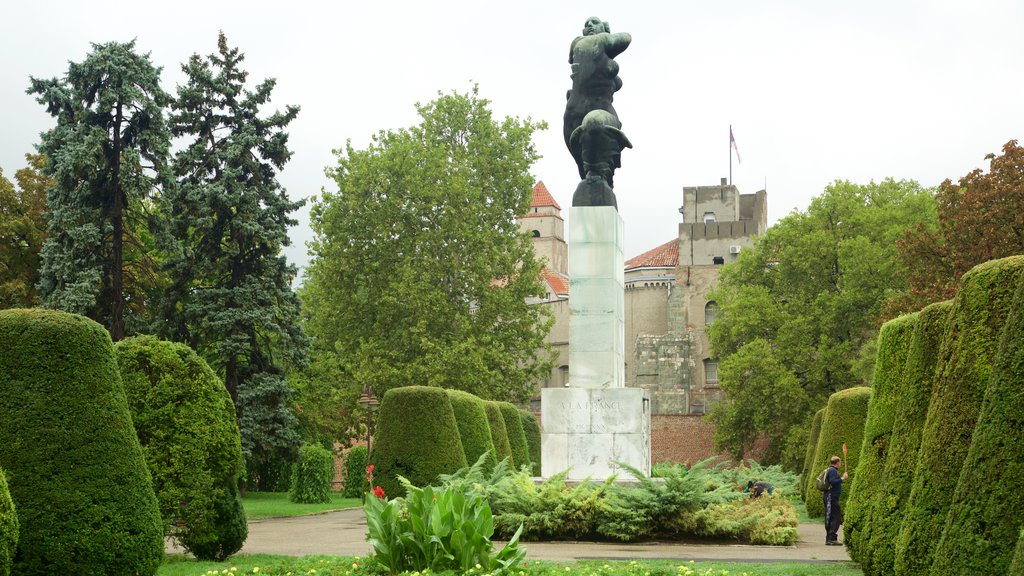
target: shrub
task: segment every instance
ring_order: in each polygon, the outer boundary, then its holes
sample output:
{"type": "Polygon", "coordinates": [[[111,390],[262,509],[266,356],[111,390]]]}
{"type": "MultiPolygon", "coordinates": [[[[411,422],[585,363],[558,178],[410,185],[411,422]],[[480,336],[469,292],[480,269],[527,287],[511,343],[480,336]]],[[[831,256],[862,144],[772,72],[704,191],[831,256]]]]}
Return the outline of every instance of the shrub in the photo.
{"type": "Polygon", "coordinates": [[[293,473],[289,495],[289,501],[299,503],[326,503],[330,501],[331,484],[334,476],[334,462],[332,452],[322,446],[315,444],[308,444],[301,447],[299,451],[299,458],[293,467],[293,473]]]}
{"type": "Polygon", "coordinates": [[[521,539],[532,540],[565,538],[580,539],[596,533],[603,510],[603,504],[610,481],[599,484],[584,481],[568,486],[564,472],[545,479],[540,485],[534,482],[530,471],[520,468],[509,473],[491,494],[491,500],[496,516],[496,530],[501,537],[508,537],[521,528],[521,539]]]}
{"type": "Polygon", "coordinates": [[[902,316],[887,322],[881,327],[877,342],[877,351],[872,378],[872,392],[868,407],[859,459],[856,470],[858,480],[851,490],[847,505],[843,510],[843,523],[844,543],[852,559],[861,564],[865,573],[872,575],[870,554],[866,550],[871,528],[874,505],[881,495],[884,484],[884,471],[895,418],[895,411],[901,400],[902,392],[900,385],[913,332],[917,318],[917,313],[902,316]]]}
{"type": "Polygon", "coordinates": [[[493,468],[495,463],[494,456],[495,449],[485,407],[485,402],[476,396],[466,392],[457,390],[446,390],[453,409],[467,463],[475,462],[484,454],[489,454],[484,465],[493,468]]]}
{"type": "Polygon", "coordinates": [[[21,575],[62,574],[153,575],[164,556],[163,532],[157,501],[139,441],[135,433],[109,335],[98,323],[77,315],[41,309],[0,311],[0,338],[5,350],[0,356],[0,466],[6,470],[11,496],[19,516],[20,538],[12,572],[21,575]]]}
{"type": "Polygon", "coordinates": [[[895,568],[898,573],[910,575],[927,573],[933,560],[935,546],[940,538],[960,473],[970,447],[970,439],[976,423],[1000,337],[1024,263],[1024,255],[980,264],[963,276],[958,294],[954,300],[939,354],[934,391],[923,432],[910,500],[897,542],[895,568]]]}
{"type": "Polygon", "coordinates": [[[206,559],[222,562],[241,549],[248,536],[248,526],[245,512],[237,484],[233,482],[224,485],[216,494],[213,504],[213,529],[201,538],[195,532],[187,532],[181,536],[182,546],[199,559],[206,559]]]}
{"type": "Polygon", "coordinates": [[[786,499],[766,496],[758,498],[744,498],[720,504],[712,504],[692,514],[693,535],[708,537],[724,537],[755,545],[794,545],[799,539],[798,528],[799,524],[795,509],[786,499]]]}
{"type": "Polygon", "coordinates": [[[525,433],[519,413],[519,410],[512,404],[508,402],[496,402],[499,408],[506,427],[511,453],[511,458],[515,468],[520,468],[524,466],[530,466],[531,462],[525,433]]]}
{"type": "Polygon", "coordinates": [[[769,466],[763,466],[753,459],[748,459],[745,463],[726,469],[729,483],[743,491],[751,480],[755,482],[762,481],[767,482],[773,485],[775,494],[785,496],[793,495],[799,492],[800,477],[794,473],[783,469],[781,463],[769,466]]]}
{"type": "Polygon", "coordinates": [[[358,498],[368,490],[365,475],[365,471],[368,463],[367,456],[367,447],[363,445],[351,447],[347,453],[344,460],[345,473],[344,484],[342,495],[347,498],[358,498]]]}
{"type": "Polygon", "coordinates": [[[467,465],[451,403],[446,392],[442,388],[415,386],[389,389],[384,395],[378,414],[375,442],[370,459],[375,466],[376,479],[387,495],[394,497],[403,494],[403,489],[397,478],[400,474],[414,484],[420,486],[435,483],[439,475],[454,472],[467,465]]]}
{"type": "Polygon", "coordinates": [[[294,459],[297,458],[297,449],[295,453],[275,454],[262,461],[256,462],[251,461],[245,462],[247,466],[246,475],[246,486],[251,490],[257,492],[286,492],[290,490],[294,463],[294,459]]]}
{"type": "Polygon", "coordinates": [[[19,534],[19,527],[17,515],[12,501],[4,472],[0,468],[0,576],[9,576],[13,559],[17,546],[19,534]]]}
{"type": "Polygon", "coordinates": [[[218,512],[240,514],[244,524],[244,510],[214,504],[221,498],[228,500],[241,474],[242,458],[240,440],[234,406],[224,384],[205,361],[186,345],[164,341],[148,336],[138,336],[121,341],[114,347],[136,433],[143,448],[167,533],[200,559],[224,559],[201,555],[183,542],[188,542],[229,555],[239,550],[245,538],[236,547],[215,545],[219,538],[215,526],[233,524],[235,520],[217,518],[218,512]]]}
{"type": "Polygon", "coordinates": [[[1024,282],[1018,282],[1016,294],[1003,330],[978,419],[949,510],[945,528],[936,548],[931,570],[936,574],[1006,574],[1013,557],[1016,541],[1024,514],[1024,494],[1011,478],[1020,478],[1024,471],[1024,429],[1021,425],[1021,416],[1024,412],[1024,282]]]}
{"type": "Polygon", "coordinates": [[[1007,573],[1010,576],[1024,576],[1024,529],[1022,529],[1018,538],[1012,562],[1007,573]]]}
{"type": "Polygon", "coordinates": [[[808,496],[806,503],[808,515],[812,517],[824,517],[824,505],[822,494],[814,485],[817,474],[828,466],[830,457],[842,454],[842,445],[846,444],[849,450],[843,465],[849,474],[848,479],[844,481],[840,498],[841,505],[847,501],[856,480],[855,472],[859,459],[859,451],[863,438],[864,425],[872,389],[865,387],[854,387],[834,393],[830,396],[823,417],[820,435],[806,489],[808,496]]]}
{"type": "Polygon", "coordinates": [[[490,401],[485,401],[485,408],[495,450],[495,460],[498,462],[505,460],[509,461],[510,466],[514,467],[510,443],[506,426],[500,408],[496,402],[490,401]]]}
{"type": "Polygon", "coordinates": [[[522,425],[526,439],[532,474],[539,477],[541,474],[541,436],[539,424],[535,415],[528,411],[520,410],[520,416],[522,425]]]}
{"type": "Polygon", "coordinates": [[[806,490],[810,477],[818,473],[811,470],[816,447],[820,435],[821,423],[825,410],[823,407],[814,414],[808,436],[806,452],[801,475],[800,494],[801,498],[806,501],[809,492],[806,490]]]}

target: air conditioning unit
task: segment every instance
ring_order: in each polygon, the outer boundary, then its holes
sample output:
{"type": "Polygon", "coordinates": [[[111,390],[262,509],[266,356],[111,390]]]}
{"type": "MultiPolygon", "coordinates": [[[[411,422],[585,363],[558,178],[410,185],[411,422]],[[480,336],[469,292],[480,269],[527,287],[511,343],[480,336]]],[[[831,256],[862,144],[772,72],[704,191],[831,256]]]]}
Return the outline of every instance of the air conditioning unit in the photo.
{"type": "Polygon", "coordinates": [[[739,254],[741,250],[741,246],[737,245],[733,245],[729,247],[729,250],[730,254],[739,254]]]}

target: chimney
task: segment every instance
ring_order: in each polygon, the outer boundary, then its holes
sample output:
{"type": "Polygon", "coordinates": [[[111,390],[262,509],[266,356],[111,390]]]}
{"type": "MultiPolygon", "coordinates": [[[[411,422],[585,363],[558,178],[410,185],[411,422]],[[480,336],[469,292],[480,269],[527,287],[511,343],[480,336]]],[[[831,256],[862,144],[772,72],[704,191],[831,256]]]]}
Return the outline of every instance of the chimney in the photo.
{"type": "Polygon", "coordinates": [[[721,180],[721,186],[723,186],[723,187],[728,185],[728,179],[724,177],[722,177],[721,180]]]}

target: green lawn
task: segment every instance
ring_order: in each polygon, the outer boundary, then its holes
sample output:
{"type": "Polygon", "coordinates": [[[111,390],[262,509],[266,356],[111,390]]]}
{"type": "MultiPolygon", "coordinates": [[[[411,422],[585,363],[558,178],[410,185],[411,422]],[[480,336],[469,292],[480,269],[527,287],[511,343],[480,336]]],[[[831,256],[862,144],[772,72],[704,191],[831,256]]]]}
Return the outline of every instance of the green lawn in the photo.
{"type": "MultiPolygon", "coordinates": [[[[790,576],[863,576],[862,572],[854,563],[829,563],[825,564],[803,563],[694,562],[653,561],[590,561],[571,563],[559,563],[530,561],[509,576],[790,576]]],[[[314,574],[318,576],[386,576],[388,572],[368,563],[366,558],[331,556],[294,557],[270,555],[243,555],[235,556],[223,563],[194,561],[182,556],[170,556],[157,572],[157,576],[185,576],[242,575],[277,576],[314,574]]],[[[468,576],[483,576],[479,569],[464,573],[468,576]]]]}
{"type": "Polygon", "coordinates": [[[249,492],[242,499],[248,520],[254,520],[270,518],[308,515],[327,511],[358,507],[362,506],[359,498],[342,498],[339,493],[331,492],[331,502],[320,504],[300,504],[290,502],[286,492],[249,492]]]}

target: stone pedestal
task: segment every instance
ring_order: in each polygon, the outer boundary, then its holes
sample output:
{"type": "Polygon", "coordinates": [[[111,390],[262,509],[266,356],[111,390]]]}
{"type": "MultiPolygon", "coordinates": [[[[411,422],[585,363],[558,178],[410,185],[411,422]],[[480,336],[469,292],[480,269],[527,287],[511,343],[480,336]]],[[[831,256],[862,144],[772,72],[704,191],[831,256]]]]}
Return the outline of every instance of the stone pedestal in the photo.
{"type": "Polygon", "coordinates": [[[650,474],[650,405],[648,391],[638,388],[594,389],[563,387],[542,389],[542,474],[545,478],[569,469],[568,478],[578,480],[589,478],[600,481],[623,470],[616,464],[622,462],[650,474]]]}

